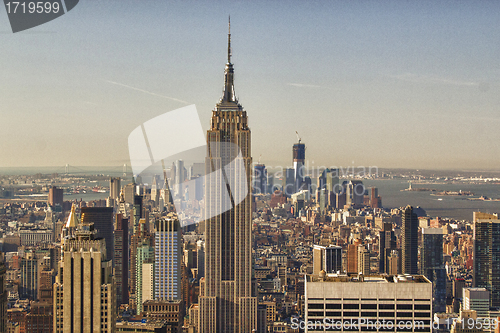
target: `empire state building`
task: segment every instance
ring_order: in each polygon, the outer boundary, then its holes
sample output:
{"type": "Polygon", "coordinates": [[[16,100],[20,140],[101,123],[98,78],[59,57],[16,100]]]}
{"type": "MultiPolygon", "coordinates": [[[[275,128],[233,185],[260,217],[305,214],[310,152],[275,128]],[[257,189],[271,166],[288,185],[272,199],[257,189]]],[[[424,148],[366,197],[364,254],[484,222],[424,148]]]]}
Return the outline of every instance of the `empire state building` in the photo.
{"type": "Polygon", "coordinates": [[[205,214],[209,217],[205,221],[205,277],[200,286],[199,332],[210,333],[249,333],[257,329],[257,299],[252,293],[251,212],[250,178],[251,174],[251,134],[248,124],[247,114],[236,98],[234,88],[234,70],[231,61],[231,36],[229,27],[228,42],[228,57],[224,74],[225,81],[223,95],[212,112],[211,127],[207,132],[207,155],[205,163],[206,172],[205,183],[205,214]],[[238,161],[242,167],[234,167],[234,161],[238,161]],[[213,217],[213,212],[222,212],[213,217]],[[226,196],[230,200],[223,200],[226,196]]]}

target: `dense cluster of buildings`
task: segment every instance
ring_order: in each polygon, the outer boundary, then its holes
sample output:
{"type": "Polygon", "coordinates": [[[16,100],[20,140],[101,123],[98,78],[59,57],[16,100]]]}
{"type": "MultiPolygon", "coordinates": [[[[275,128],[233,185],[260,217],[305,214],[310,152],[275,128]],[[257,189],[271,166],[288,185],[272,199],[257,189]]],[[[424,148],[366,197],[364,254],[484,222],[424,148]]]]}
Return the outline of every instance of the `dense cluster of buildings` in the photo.
{"type": "Polygon", "coordinates": [[[206,161],[186,167],[181,159],[173,163],[162,182],[155,177],[147,183],[139,176],[125,185],[119,177],[110,178],[108,200],[65,201],[62,187],[50,187],[48,201],[4,201],[0,207],[1,245],[0,276],[0,332],[72,332],[138,332],[239,333],[356,331],[373,332],[465,332],[496,331],[492,324],[500,314],[500,220],[497,215],[476,212],[471,222],[428,217],[421,208],[409,206],[385,210],[377,188],[365,188],[362,175],[345,176],[336,169],[308,170],[305,166],[305,145],[300,138],[292,149],[294,167],[268,171],[263,163],[252,165],[251,136],[247,114],[236,98],[229,35],[228,55],[223,95],[212,113],[211,126],[207,133],[207,148],[210,154],[206,161]],[[218,149],[221,142],[234,143],[240,152],[218,149]],[[237,158],[243,167],[223,168],[237,158]],[[205,216],[200,223],[184,223],[205,216]]]}

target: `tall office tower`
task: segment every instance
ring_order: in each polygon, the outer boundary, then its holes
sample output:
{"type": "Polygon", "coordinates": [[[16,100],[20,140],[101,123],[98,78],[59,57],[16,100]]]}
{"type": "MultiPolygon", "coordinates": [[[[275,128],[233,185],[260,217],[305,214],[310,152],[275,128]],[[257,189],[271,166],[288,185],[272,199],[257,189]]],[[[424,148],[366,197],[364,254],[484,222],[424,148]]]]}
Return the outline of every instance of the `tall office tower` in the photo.
{"type": "Polygon", "coordinates": [[[351,206],[358,207],[362,206],[363,204],[365,189],[364,185],[363,185],[362,181],[356,180],[350,180],[346,187],[346,204],[351,206]]]}
{"type": "Polygon", "coordinates": [[[379,232],[379,273],[388,273],[386,266],[387,258],[390,254],[393,249],[396,249],[396,238],[393,230],[392,229],[392,223],[383,222],[383,230],[379,232]]]}
{"type": "Polygon", "coordinates": [[[348,247],[346,255],[346,265],[347,273],[358,273],[358,247],[360,243],[358,239],[356,239],[354,244],[348,244],[348,247]]]}
{"type": "Polygon", "coordinates": [[[369,275],[370,273],[370,253],[368,249],[364,246],[358,246],[358,268],[357,272],[362,274],[365,275],[369,275]]]}
{"type": "Polygon", "coordinates": [[[49,187],[48,204],[52,206],[59,205],[62,207],[63,205],[63,191],[65,190],[55,187],[57,186],[54,186],[50,188],[49,187]]]}
{"type": "Polygon", "coordinates": [[[134,182],[124,186],[123,190],[124,194],[125,202],[130,204],[134,204],[134,198],[136,190],[136,185],[134,182]]]}
{"type": "Polygon", "coordinates": [[[371,208],[381,208],[382,204],[382,202],[381,198],[378,194],[378,188],[374,187],[373,186],[370,190],[370,204],[371,208]]]}
{"type": "Polygon", "coordinates": [[[31,300],[36,300],[38,295],[38,271],[39,261],[34,252],[30,251],[24,253],[24,257],[20,260],[21,276],[21,283],[19,293],[22,298],[28,298],[31,300]]]}
{"type": "Polygon", "coordinates": [[[157,300],[181,300],[181,274],[182,234],[179,221],[175,214],[171,213],[165,218],[160,219],[155,222],[155,280],[154,295],[157,300]]]}
{"type": "Polygon", "coordinates": [[[38,301],[30,303],[30,312],[26,317],[26,333],[53,333],[53,285],[55,281],[55,270],[51,268],[50,261],[51,261],[50,257],[45,257],[40,261],[39,272],[40,279],[38,285],[38,301]]]}
{"type": "Polygon", "coordinates": [[[282,190],[284,194],[288,197],[295,193],[295,180],[294,169],[284,169],[283,171],[282,190]]]}
{"type": "Polygon", "coordinates": [[[417,215],[413,211],[413,207],[408,206],[404,208],[403,213],[402,219],[401,246],[402,274],[409,274],[413,275],[418,273],[418,226],[419,224],[417,215]]]}
{"type": "Polygon", "coordinates": [[[455,278],[453,281],[453,287],[452,285],[453,291],[452,290],[453,294],[452,293],[453,299],[453,313],[458,313],[462,302],[463,293],[463,289],[466,287],[465,279],[461,278],[455,278]]]}
{"type": "Polygon", "coordinates": [[[197,248],[196,254],[197,258],[196,263],[197,261],[197,278],[200,279],[205,276],[205,242],[202,240],[198,240],[196,244],[197,248]]]}
{"type": "Polygon", "coordinates": [[[120,195],[121,187],[121,179],[118,177],[110,177],[110,193],[109,197],[115,200],[116,201],[118,201],[120,195]]]}
{"type": "Polygon", "coordinates": [[[141,251],[139,247],[143,247],[145,242],[148,246],[152,246],[153,242],[152,236],[149,232],[145,227],[145,220],[141,219],[138,226],[137,231],[130,238],[130,278],[129,283],[130,293],[129,304],[132,309],[137,309],[136,293],[137,293],[136,287],[137,285],[137,275],[142,273],[137,271],[137,267],[143,267],[138,265],[142,262],[142,251],[138,257],[138,252],[141,251]]]}
{"type": "Polygon", "coordinates": [[[54,313],[53,332],[58,333],[79,333],[102,332],[114,333],[116,320],[115,293],[115,287],[112,272],[112,262],[106,259],[106,247],[104,238],[95,238],[96,234],[93,223],[79,223],[73,206],[61,236],[61,259],[59,263],[58,274],[54,288],[54,304],[53,309],[54,313]]]}
{"type": "Polygon", "coordinates": [[[328,170],[326,174],[326,182],[327,190],[331,192],[337,193],[340,192],[341,188],[341,184],[339,182],[339,170],[337,169],[326,169],[328,170]]]}
{"type": "Polygon", "coordinates": [[[422,228],[422,241],[420,267],[421,274],[426,276],[433,284],[433,293],[434,297],[433,306],[433,312],[446,312],[446,282],[447,278],[443,260],[443,232],[441,228],[422,228]]]}
{"type": "Polygon", "coordinates": [[[224,177],[227,183],[230,197],[244,193],[245,198],[236,206],[205,221],[206,255],[205,277],[200,286],[200,332],[209,333],[249,333],[257,327],[257,298],[252,295],[252,290],[251,211],[252,196],[248,192],[251,186],[251,134],[248,125],[247,113],[237,101],[234,90],[234,70],[231,61],[230,32],[228,38],[228,61],[225,68],[225,82],[223,95],[212,114],[211,127],[207,132],[208,156],[206,160],[205,211],[208,215],[222,205],[221,198],[228,195],[226,186],[219,186],[220,180],[216,171],[222,168],[224,177]],[[234,149],[217,150],[221,143],[231,143],[237,145],[241,151],[238,158],[234,149]],[[244,164],[244,169],[225,167],[235,158],[244,164]],[[220,192],[213,194],[218,188],[220,192]]]}
{"type": "Polygon", "coordinates": [[[113,207],[81,207],[81,220],[83,224],[88,224],[93,223],[94,227],[97,232],[96,237],[104,238],[106,247],[106,260],[112,260],[114,252],[114,239],[113,232],[114,228],[113,213],[113,207]]]}
{"type": "Polygon", "coordinates": [[[267,171],[264,164],[257,164],[254,166],[253,187],[253,193],[256,194],[266,194],[267,192],[267,171]]]}
{"type": "Polygon", "coordinates": [[[342,272],[342,247],[333,245],[327,246],[313,245],[313,274],[319,274],[320,271],[323,270],[327,273],[333,273],[342,272]]]}
{"type": "Polygon", "coordinates": [[[427,269],[438,268],[444,268],[443,255],[443,230],[440,228],[422,228],[422,236],[421,259],[420,263],[421,265],[421,272],[424,276],[427,269]]]}
{"type": "Polygon", "coordinates": [[[129,299],[128,295],[129,290],[128,286],[129,268],[129,240],[128,229],[129,223],[127,218],[124,218],[122,214],[118,213],[116,216],[116,222],[114,234],[114,256],[113,261],[115,281],[116,283],[116,301],[118,309],[123,304],[129,304],[129,299]]]}
{"type": "Polygon", "coordinates": [[[6,267],[4,263],[3,253],[0,252],[0,332],[7,332],[7,296],[8,292],[6,289],[6,267]]]}
{"type": "Polygon", "coordinates": [[[182,198],[184,193],[183,191],[185,187],[181,184],[185,181],[186,177],[186,171],[184,165],[184,161],[182,160],[176,160],[175,163],[175,182],[171,183],[172,188],[175,188],[174,193],[176,198],[182,198]]]}
{"type": "Polygon", "coordinates": [[[500,221],[496,215],[478,214],[474,215],[474,259],[473,264],[474,268],[473,279],[473,287],[485,288],[490,292],[491,306],[496,307],[500,307],[500,221]]]}
{"type": "Polygon", "coordinates": [[[299,137],[299,142],[293,145],[293,161],[294,177],[295,181],[293,193],[297,192],[303,189],[302,187],[304,182],[305,174],[306,171],[304,166],[305,158],[305,144],[301,143],[301,139],[299,137]]]}
{"type": "Polygon", "coordinates": [[[390,275],[394,275],[402,273],[401,272],[401,253],[400,249],[391,249],[387,256],[386,255],[385,268],[385,272],[390,275]]]}
{"type": "MultiPolygon", "coordinates": [[[[134,235],[137,231],[137,227],[138,229],[140,219],[144,217],[143,214],[143,197],[140,195],[135,195],[134,197],[132,213],[131,215],[132,219],[133,220],[129,221],[131,228],[132,232],[134,235]]],[[[146,219],[146,225],[145,227],[147,228],[148,221],[146,219]]]]}

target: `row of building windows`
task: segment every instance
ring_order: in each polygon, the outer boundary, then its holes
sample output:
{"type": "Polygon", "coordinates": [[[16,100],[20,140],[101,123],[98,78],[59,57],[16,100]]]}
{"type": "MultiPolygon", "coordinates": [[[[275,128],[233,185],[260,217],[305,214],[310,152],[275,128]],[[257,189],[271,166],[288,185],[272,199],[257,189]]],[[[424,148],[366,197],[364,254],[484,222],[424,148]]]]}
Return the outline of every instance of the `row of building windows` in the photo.
{"type": "Polygon", "coordinates": [[[430,304],[385,304],[354,304],[330,303],[326,304],[322,303],[308,303],[308,309],[324,309],[326,306],[326,309],[371,309],[375,309],[394,310],[395,308],[399,310],[430,310],[430,304]]]}

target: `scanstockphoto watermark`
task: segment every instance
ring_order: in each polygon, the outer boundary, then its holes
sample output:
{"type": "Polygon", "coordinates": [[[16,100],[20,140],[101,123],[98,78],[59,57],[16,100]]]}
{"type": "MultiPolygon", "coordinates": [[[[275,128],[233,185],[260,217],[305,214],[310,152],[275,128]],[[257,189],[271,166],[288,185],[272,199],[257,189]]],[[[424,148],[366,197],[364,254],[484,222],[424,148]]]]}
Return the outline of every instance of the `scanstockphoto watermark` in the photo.
{"type": "MultiPolygon", "coordinates": [[[[292,318],[291,323],[291,328],[294,329],[323,330],[359,330],[360,328],[365,328],[369,330],[378,330],[382,331],[386,330],[388,331],[396,329],[399,330],[423,330],[425,327],[425,322],[422,320],[396,320],[398,321],[382,319],[377,320],[366,318],[360,318],[341,320],[337,319],[325,318],[321,320],[312,320],[306,321],[296,318],[292,318]]],[[[434,327],[438,323],[433,323],[434,327]]]]}
{"type": "Polygon", "coordinates": [[[65,14],[74,8],[78,4],[79,0],[19,0],[15,1],[9,0],[4,0],[5,7],[13,33],[19,32],[25,30],[38,26],[53,20],[65,14]]]}

